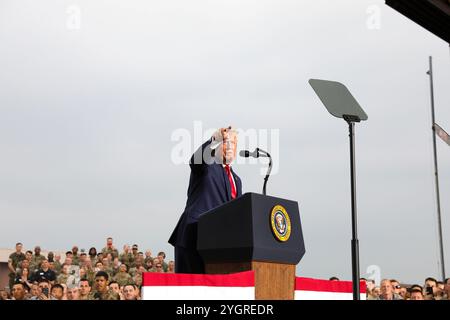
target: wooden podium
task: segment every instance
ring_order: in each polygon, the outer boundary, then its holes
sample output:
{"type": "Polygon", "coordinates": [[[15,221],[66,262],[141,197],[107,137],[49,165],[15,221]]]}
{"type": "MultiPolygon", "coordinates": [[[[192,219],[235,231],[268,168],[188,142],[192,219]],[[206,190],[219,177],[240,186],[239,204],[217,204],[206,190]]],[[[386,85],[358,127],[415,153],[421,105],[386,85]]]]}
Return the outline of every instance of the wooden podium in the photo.
{"type": "Polygon", "coordinates": [[[297,202],[253,193],[246,193],[241,197],[225,204],[202,215],[198,223],[198,229],[197,248],[205,263],[205,273],[210,274],[226,274],[252,270],[255,271],[255,300],[288,300],[294,298],[295,275],[295,267],[304,255],[305,250],[298,206],[297,202]]]}

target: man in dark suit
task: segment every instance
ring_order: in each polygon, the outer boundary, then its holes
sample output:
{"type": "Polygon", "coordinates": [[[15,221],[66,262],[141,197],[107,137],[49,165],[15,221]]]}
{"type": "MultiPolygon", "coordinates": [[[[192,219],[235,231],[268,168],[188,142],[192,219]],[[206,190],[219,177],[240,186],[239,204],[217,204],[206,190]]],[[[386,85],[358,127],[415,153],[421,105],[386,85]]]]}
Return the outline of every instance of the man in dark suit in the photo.
{"type": "Polygon", "coordinates": [[[191,171],[188,192],[188,197],[185,209],[179,220],[177,225],[170,238],[169,241],[175,248],[175,273],[204,273],[204,264],[202,259],[196,250],[197,232],[197,224],[199,216],[204,213],[242,195],[242,186],[240,178],[235,174],[230,165],[236,157],[237,137],[237,132],[230,127],[217,130],[212,137],[201,146],[193,155],[190,160],[190,165],[191,171]]]}

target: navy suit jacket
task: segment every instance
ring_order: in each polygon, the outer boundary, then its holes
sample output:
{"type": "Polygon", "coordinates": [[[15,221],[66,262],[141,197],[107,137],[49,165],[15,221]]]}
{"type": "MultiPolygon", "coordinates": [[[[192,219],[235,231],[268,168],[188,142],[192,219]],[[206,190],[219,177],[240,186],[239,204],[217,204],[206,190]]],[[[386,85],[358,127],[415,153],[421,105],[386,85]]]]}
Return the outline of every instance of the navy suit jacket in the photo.
{"type": "MultiPolygon", "coordinates": [[[[231,195],[231,188],[228,177],[222,165],[217,163],[207,164],[202,157],[197,158],[199,152],[203,153],[205,149],[211,143],[211,139],[206,142],[195,152],[190,161],[191,172],[188,190],[188,197],[185,209],[179,220],[177,225],[169,240],[172,245],[192,249],[196,249],[197,235],[197,223],[200,215],[225,203],[232,200],[231,195]],[[194,164],[194,159],[201,159],[201,164],[194,164]]],[[[242,196],[242,184],[240,179],[231,168],[237,190],[237,197],[242,196]]]]}

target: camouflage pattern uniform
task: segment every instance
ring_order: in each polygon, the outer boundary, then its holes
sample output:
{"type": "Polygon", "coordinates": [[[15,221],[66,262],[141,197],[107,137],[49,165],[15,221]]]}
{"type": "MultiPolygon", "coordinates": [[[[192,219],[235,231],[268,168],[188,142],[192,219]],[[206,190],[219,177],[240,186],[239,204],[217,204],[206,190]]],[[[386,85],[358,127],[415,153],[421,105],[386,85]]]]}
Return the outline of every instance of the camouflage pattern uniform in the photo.
{"type": "Polygon", "coordinates": [[[90,286],[92,287],[94,285],[96,272],[95,273],[94,269],[91,268],[86,271],[86,276],[85,276],[88,281],[90,286]]]}
{"type": "Polygon", "coordinates": [[[114,280],[120,285],[118,286],[123,286],[127,284],[132,284],[133,281],[131,275],[125,272],[119,272],[114,278],[114,280]]]}
{"type": "Polygon", "coordinates": [[[82,296],[80,293],[79,300],[89,300],[89,295],[91,294],[89,294],[85,296],[82,296]]]}
{"type": "Polygon", "coordinates": [[[133,277],[133,281],[136,286],[140,287],[142,285],[143,279],[143,275],[139,273],[137,274],[133,277]]]}
{"type": "Polygon", "coordinates": [[[137,272],[137,268],[135,267],[131,267],[128,272],[133,278],[135,276],[137,272]]]}
{"type": "Polygon", "coordinates": [[[103,294],[96,291],[91,292],[88,297],[88,300],[120,300],[120,298],[119,294],[110,289],[109,289],[104,293],[103,294]]]}
{"type": "Polygon", "coordinates": [[[9,275],[9,288],[12,289],[15,279],[17,271],[19,267],[21,261],[25,260],[25,256],[23,253],[19,253],[15,252],[11,254],[10,253],[9,259],[15,272],[10,272],[9,275]]]}
{"type": "Polygon", "coordinates": [[[107,248],[109,247],[104,247],[102,250],[103,256],[106,257],[109,252],[111,254],[113,259],[116,257],[119,257],[119,254],[117,249],[107,248]]]}
{"type": "Polygon", "coordinates": [[[125,253],[124,251],[121,255],[120,253],[119,261],[123,264],[127,265],[128,269],[129,268],[134,264],[134,260],[135,260],[133,255],[131,252],[125,253]]]}
{"type": "Polygon", "coordinates": [[[78,254],[77,255],[73,255],[72,258],[72,265],[77,265],[78,267],[80,263],[79,262],[79,258],[80,258],[78,254]]]}
{"type": "Polygon", "coordinates": [[[114,275],[114,270],[112,266],[107,266],[107,267],[105,266],[104,270],[108,275],[110,279],[112,279],[114,275]]]}
{"type": "Polygon", "coordinates": [[[56,274],[60,274],[61,272],[62,266],[60,262],[55,260],[53,263],[54,265],[54,270],[56,274]]]}
{"type": "Polygon", "coordinates": [[[29,270],[33,273],[39,269],[43,260],[47,259],[46,258],[45,256],[41,254],[37,255],[33,254],[30,264],[29,270]]]}
{"type": "Polygon", "coordinates": [[[69,274],[60,274],[57,278],[57,283],[62,284],[67,284],[67,281],[69,277],[69,274]]]}
{"type": "Polygon", "coordinates": [[[148,265],[147,264],[148,261],[152,261],[153,264],[154,257],[146,257],[144,260],[144,265],[148,265]]]}

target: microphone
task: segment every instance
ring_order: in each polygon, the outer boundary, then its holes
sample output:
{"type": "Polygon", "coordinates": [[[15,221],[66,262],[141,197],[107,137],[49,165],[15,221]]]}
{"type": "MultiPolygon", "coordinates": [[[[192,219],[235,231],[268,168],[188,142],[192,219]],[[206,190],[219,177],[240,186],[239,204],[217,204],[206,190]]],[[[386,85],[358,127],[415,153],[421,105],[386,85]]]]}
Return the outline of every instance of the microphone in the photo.
{"type": "Polygon", "coordinates": [[[264,157],[268,157],[269,159],[269,164],[268,169],[266,175],[264,179],[263,192],[264,195],[266,195],[266,187],[272,168],[272,160],[271,156],[268,152],[263,150],[259,148],[256,148],[255,151],[251,152],[247,150],[241,150],[239,153],[240,156],[246,158],[251,157],[255,158],[264,157]]]}
{"type": "Polygon", "coordinates": [[[247,150],[241,150],[238,154],[242,157],[248,158],[249,157],[257,158],[262,157],[270,157],[270,155],[265,151],[258,148],[257,148],[252,152],[251,152],[247,150]]]}
{"type": "Polygon", "coordinates": [[[257,153],[257,149],[256,148],[254,152],[251,152],[247,150],[241,150],[239,153],[240,156],[243,157],[247,158],[249,157],[258,158],[259,156],[258,151],[257,153]]]}

